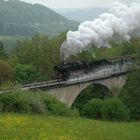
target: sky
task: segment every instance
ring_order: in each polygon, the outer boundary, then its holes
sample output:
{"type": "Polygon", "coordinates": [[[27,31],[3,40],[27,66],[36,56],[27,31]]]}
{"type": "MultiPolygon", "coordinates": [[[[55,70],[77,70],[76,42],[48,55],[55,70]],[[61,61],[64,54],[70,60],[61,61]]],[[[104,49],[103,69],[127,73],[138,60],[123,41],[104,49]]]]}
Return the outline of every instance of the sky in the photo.
{"type": "MultiPolygon", "coordinates": [[[[62,8],[80,8],[87,7],[102,6],[110,6],[112,2],[118,1],[116,0],[21,0],[23,1],[31,3],[37,3],[42,4],[50,8],[54,9],[59,8],[57,9],[62,8]]],[[[126,3],[134,0],[118,0],[121,1],[126,2],[126,3]]]]}

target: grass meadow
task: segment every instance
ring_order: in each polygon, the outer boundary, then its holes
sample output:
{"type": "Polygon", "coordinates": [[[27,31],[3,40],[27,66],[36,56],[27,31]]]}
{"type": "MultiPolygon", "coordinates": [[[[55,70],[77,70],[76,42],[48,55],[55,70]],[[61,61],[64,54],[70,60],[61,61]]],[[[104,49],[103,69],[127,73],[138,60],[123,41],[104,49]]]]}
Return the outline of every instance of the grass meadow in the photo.
{"type": "Polygon", "coordinates": [[[0,140],[140,140],[140,122],[108,122],[93,120],[76,117],[61,117],[41,115],[29,115],[21,114],[3,113],[5,114],[0,114],[0,140]]]}

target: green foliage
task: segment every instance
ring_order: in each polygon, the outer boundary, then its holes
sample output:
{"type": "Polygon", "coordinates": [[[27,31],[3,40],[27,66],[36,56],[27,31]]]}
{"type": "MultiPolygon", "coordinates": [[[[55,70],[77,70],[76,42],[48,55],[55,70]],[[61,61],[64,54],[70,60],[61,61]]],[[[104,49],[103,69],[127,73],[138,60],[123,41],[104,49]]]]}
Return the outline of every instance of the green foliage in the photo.
{"type": "Polygon", "coordinates": [[[52,78],[53,76],[53,68],[56,64],[60,63],[60,50],[59,50],[62,43],[65,39],[65,33],[62,34],[54,38],[47,38],[49,37],[44,35],[38,34],[37,34],[30,39],[32,40],[29,40],[27,39],[22,42],[19,41],[17,45],[16,55],[20,63],[34,66],[36,69],[41,75],[40,79],[44,80],[43,79],[44,75],[48,78],[52,78]]]}
{"type": "Polygon", "coordinates": [[[140,120],[140,107],[139,109],[140,103],[140,70],[135,70],[137,71],[134,71],[129,74],[125,84],[122,90],[121,91],[120,96],[119,96],[122,101],[123,101],[130,113],[131,120],[132,119],[140,120]]]}
{"type": "Polygon", "coordinates": [[[37,98],[33,97],[29,100],[29,106],[32,113],[37,114],[46,114],[44,113],[48,114],[48,112],[46,112],[45,107],[45,103],[41,100],[37,98]]]}
{"type": "Polygon", "coordinates": [[[117,120],[119,121],[128,119],[128,112],[126,108],[121,100],[116,98],[111,98],[113,99],[104,100],[103,102],[102,115],[103,119],[108,120],[114,120],[112,121],[117,120]]]}
{"type": "MultiPolygon", "coordinates": [[[[44,98],[45,107],[51,114],[56,115],[65,116],[63,115],[68,116],[72,113],[70,109],[66,108],[66,106],[65,105],[54,98],[53,99],[50,95],[49,99],[48,97],[46,98],[44,98]]],[[[75,116],[75,113],[74,114],[75,116]]]]}
{"type": "Polygon", "coordinates": [[[112,94],[105,86],[97,84],[93,84],[95,85],[92,85],[88,87],[79,94],[72,105],[72,108],[77,108],[82,116],[83,112],[84,105],[86,104],[86,103],[94,98],[102,99],[103,100],[107,98],[109,98],[113,96],[112,94]]]}
{"type": "Polygon", "coordinates": [[[85,115],[91,118],[97,119],[101,119],[102,117],[102,109],[103,105],[102,100],[98,99],[93,99],[88,102],[87,103],[84,107],[84,115],[85,115]]]}
{"type": "Polygon", "coordinates": [[[132,38],[131,41],[133,45],[134,49],[135,47],[135,53],[137,54],[137,58],[139,54],[140,57],[140,46],[139,48],[140,44],[140,37],[134,37],[136,38],[132,38]]]}
{"type": "Polygon", "coordinates": [[[3,82],[7,81],[10,80],[8,81],[13,80],[14,76],[14,70],[11,65],[6,62],[7,61],[1,60],[0,61],[0,84],[3,82]]]}
{"type": "Polygon", "coordinates": [[[21,64],[19,63],[20,64],[16,64],[14,65],[15,71],[15,80],[19,83],[25,84],[26,83],[30,83],[38,79],[39,75],[39,74],[36,69],[36,68],[30,65],[21,64]]]}
{"type": "Polygon", "coordinates": [[[67,108],[64,104],[60,102],[56,99],[55,98],[48,95],[46,94],[48,93],[39,93],[41,92],[35,93],[19,91],[14,92],[16,93],[6,93],[0,94],[0,111],[3,112],[11,112],[26,113],[43,114],[51,115],[64,116],[78,116],[78,112],[69,108],[67,108]]]}
{"type": "Polygon", "coordinates": [[[34,5],[20,1],[11,0],[7,1],[1,0],[0,3],[0,27],[0,35],[7,36],[19,35],[26,36],[30,36],[36,33],[43,33],[49,35],[58,35],[59,33],[64,31],[70,29],[72,30],[77,28],[78,24],[77,22],[69,20],[62,16],[58,14],[52,10],[42,5],[36,4],[34,5]]]}
{"type": "Polygon", "coordinates": [[[29,112],[29,107],[27,103],[28,102],[20,98],[19,97],[16,93],[16,95],[12,94],[3,94],[1,95],[0,96],[0,103],[1,107],[0,107],[2,112],[17,112],[21,113],[22,111],[22,113],[29,112]]]}
{"type": "Polygon", "coordinates": [[[5,49],[4,51],[4,46],[3,42],[0,42],[0,58],[5,58],[6,56],[5,49]]]}
{"type": "Polygon", "coordinates": [[[132,43],[124,42],[120,45],[122,45],[122,56],[125,55],[127,55],[134,54],[136,50],[135,51],[135,47],[132,43]]]}
{"type": "Polygon", "coordinates": [[[87,102],[87,103],[84,107],[84,114],[88,117],[96,119],[102,119],[114,121],[115,120],[120,121],[128,119],[128,112],[126,108],[120,99],[114,98],[112,98],[110,99],[103,100],[99,99],[93,99],[87,102]]]}

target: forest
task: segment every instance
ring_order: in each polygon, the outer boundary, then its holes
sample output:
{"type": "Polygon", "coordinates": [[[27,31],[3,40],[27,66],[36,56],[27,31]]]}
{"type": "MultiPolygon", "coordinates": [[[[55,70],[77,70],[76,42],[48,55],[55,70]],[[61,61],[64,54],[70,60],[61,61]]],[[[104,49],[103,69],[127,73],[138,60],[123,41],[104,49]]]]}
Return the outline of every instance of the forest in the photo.
{"type": "Polygon", "coordinates": [[[33,5],[19,0],[10,0],[6,1],[2,0],[0,2],[0,36],[14,36],[18,35],[25,36],[31,36],[35,34],[36,33],[42,33],[53,36],[56,35],[60,34],[59,33],[69,29],[73,30],[77,28],[78,24],[78,22],[73,21],[66,18],[57,13],[51,9],[42,5],[36,4],[33,5]]]}

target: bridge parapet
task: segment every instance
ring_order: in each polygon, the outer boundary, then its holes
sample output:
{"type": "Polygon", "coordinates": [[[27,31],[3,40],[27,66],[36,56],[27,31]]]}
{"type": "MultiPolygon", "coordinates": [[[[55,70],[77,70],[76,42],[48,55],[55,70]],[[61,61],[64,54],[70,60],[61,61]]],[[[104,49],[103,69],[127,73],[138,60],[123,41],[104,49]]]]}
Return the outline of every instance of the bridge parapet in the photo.
{"type": "Polygon", "coordinates": [[[94,71],[89,73],[89,74],[84,75],[80,77],[72,78],[67,80],[67,84],[72,84],[82,82],[86,82],[94,80],[102,79],[107,78],[118,75],[121,75],[127,73],[130,69],[130,64],[127,63],[126,65],[126,63],[122,65],[107,65],[100,67],[94,71]]]}

